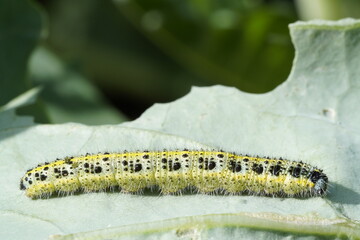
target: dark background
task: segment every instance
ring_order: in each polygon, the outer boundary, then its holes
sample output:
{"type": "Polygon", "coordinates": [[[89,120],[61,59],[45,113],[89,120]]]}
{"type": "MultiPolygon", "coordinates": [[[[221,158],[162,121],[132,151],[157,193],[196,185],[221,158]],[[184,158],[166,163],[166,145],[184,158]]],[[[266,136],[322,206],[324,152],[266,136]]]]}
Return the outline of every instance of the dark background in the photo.
{"type": "MultiPolygon", "coordinates": [[[[42,86],[43,90],[35,107],[23,112],[35,116],[37,122],[61,123],[70,121],[95,124],[117,123],[139,117],[143,111],[155,103],[171,102],[187,94],[193,86],[209,86],[218,84],[235,87],[243,91],[254,93],[262,93],[270,91],[286,80],[291,69],[294,53],[289,33],[288,25],[300,19],[338,19],[342,17],[355,16],[360,13],[360,1],[348,0],[301,0],[297,1],[283,0],[132,0],[40,0],[30,2],[29,7],[35,8],[41,19],[41,34],[29,64],[27,89],[36,86],[42,86]]],[[[19,15],[19,6],[15,6],[19,0],[4,0],[13,11],[12,20],[17,20],[19,15]]],[[[2,105],[19,94],[19,90],[17,95],[4,93],[0,99],[2,105]]],[[[17,27],[9,20],[7,25],[3,23],[3,28],[11,31],[17,27]]],[[[28,23],[34,17],[26,13],[28,23]]],[[[10,13],[4,9],[0,14],[5,15],[10,13]]]]}
{"type": "Polygon", "coordinates": [[[49,16],[49,36],[46,43],[54,52],[67,62],[73,64],[98,86],[111,103],[131,118],[135,118],[155,102],[168,102],[176,99],[187,93],[192,85],[203,86],[218,84],[233,86],[248,92],[265,92],[271,90],[286,79],[291,67],[294,54],[288,31],[288,24],[296,21],[297,17],[293,2],[287,1],[226,0],[210,1],[157,0],[119,1],[115,2],[99,0],[64,0],[60,1],[41,1],[49,16]]]}

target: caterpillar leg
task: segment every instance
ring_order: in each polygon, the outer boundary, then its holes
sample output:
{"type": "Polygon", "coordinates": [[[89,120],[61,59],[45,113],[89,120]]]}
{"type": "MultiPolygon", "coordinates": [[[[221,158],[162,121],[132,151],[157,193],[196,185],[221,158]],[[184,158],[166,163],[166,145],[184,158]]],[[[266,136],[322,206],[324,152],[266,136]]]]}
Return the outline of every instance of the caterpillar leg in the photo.
{"type": "Polygon", "coordinates": [[[38,185],[27,189],[26,192],[26,196],[27,196],[34,199],[43,197],[47,197],[51,195],[55,192],[55,188],[53,184],[51,183],[44,183],[42,184],[38,184],[38,185]]]}
{"type": "Polygon", "coordinates": [[[54,181],[53,184],[57,192],[71,193],[74,192],[80,189],[81,187],[81,185],[78,178],[74,177],[70,177],[72,178],[67,178],[59,179],[54,181]]]}
{"type": "Polygon", "coordinates": [[[134,193],[138,192],[143,189],[147,187],[148,187],[148,185],[146,181],[140,176],[136,175],[128,175],[130,176],[122,177],[118,177],[117,180],[118,183],[121,188],[122,192],[129,193],[134,193]]]}
{"type": "Polygon", "coordinates": [[[188,184],[187,180],[175,175],[169,175],[166,180],[164,179],[159,183],[158,184],[161,190],[161,193],[166,195],[167,194],[171,194],[180,192],[180,191],[185,189],[188,185],[188,184]]]}
{"type": "Polygon", "coordinates": [[[236,174],[231,174],[231,175],[223,179],[222,185],[225,191],[232,194],[243,192],[246,190],[247,190],[246,182],[246,178],[244,175],[236,174]]]}
{"type": "Polygon", "coordinates": [[[218,175],[220,174],[216,172],[210,172],[208,173],[204,173],[194,184],[200,193],[206,193],[204,194],[212,193],[216,192],[219,188],[221,180],[220,179],[218,175]]]}

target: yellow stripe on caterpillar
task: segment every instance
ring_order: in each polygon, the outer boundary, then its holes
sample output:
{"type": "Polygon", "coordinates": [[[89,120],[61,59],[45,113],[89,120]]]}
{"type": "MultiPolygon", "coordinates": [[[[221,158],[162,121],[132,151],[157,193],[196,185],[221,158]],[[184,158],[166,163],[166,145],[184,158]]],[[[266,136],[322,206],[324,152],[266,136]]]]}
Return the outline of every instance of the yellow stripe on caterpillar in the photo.
{"type": "Polygon", "coordinates": [[[111,153],[88,154],[76,157],[68,157],[40,165],[27,171],[20,181],[20,189],[26,191],[26,195],[31,198],[47,197],[55,193],[62,194],[69,194],[79,191],[89,192],[94,191],[100,191],[120,187],[122,191],[135,193],[145,188],[158,186],[163,194],[176,193],[188,187],[195,187],[199,192],[206,193],[221,191],[233,194],[240,193],[260,195],[267,195],[285,197],[309,197],[322,196],[326,194],[328,179],[322,170],[305,163],[280,159],[244,156],[222,151],[181,150],[179,151],[151,151],[111,153]]]}

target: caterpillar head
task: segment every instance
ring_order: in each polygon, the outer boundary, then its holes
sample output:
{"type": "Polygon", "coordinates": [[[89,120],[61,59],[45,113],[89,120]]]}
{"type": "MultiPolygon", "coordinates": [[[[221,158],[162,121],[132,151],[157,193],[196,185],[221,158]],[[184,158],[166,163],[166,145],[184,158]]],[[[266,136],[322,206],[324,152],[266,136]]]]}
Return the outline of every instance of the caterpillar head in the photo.
{"type": "Polygon", "coordinates": [[[26,185],[25,187],[23,179],[21,179],[20,184],[20,190],[26,190],[26,185]]]}
{"type": "Polygon", "coordinates": [[[322,196],[326,195],[327,192],[328,178],[322,171],[317,169],[317,170],[312,171],[310,178],[311,179],[309,180],[315,184],[313,189],[312,192],[315,196],[322,196]]]}

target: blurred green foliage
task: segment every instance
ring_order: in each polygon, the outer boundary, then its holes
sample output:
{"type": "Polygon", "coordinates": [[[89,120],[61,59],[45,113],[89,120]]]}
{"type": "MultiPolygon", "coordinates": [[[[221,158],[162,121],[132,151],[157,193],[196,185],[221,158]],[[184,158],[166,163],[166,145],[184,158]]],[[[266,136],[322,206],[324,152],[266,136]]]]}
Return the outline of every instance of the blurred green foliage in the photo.
{"type": "MultiPolygon", "coordinates": [[[[297,20],[294,1],[285,0],[195,0],[191,1],[171,0],[107,0],[61,0],[0,0],[0,107],[26,90],[39,85],[43,86],[43,90],[37,103],[21,112],[34,116],[37,122],[61,123],[71,121],[89,124],[119,123],[128,119],[137,117],[147,108],[156,102],[167,102],[172,101],[186,94],[192,86],[205,86],[219,84],[235,87],[244,91],[258,93],[270,91],[286,79],[290,71],[293,59],[293,48],[288,31],[288,24],[297,20]]],[[[331,19],[340,17],[353,16],[345,9],[351,9],[354,14],[359,5],[355,0],[307,1],[296,1],[300,15],[315,18],[326,16],[331,19]],[[313,8],[315,1],[318,11],[313,8]]]]}
{"type": "Polygon", "coordinates": [[[116,110],[106,103],[99,90],[77,72],[72,70],[69,66],[61,61],[47,50],[41,47],[44,43],[39,43],[41,32],[44,41],[46,38],[46,16],[41,7],[35,5],[34,2],[26,0],[0,0],[0,107],[4,105],[27,90],[35,86],[41,86],[42,90],[40,96],[35,104],[21,108],[17,113],[33,116],[37,122],[44,122],[59,123],[72,121],[90,124],[120,123],[126,119],[116,110]],[[37,45],[38,49],[34,51],[37,45]]]}
{"type": "Polygon", "coordinates": [[[360,0],[294,0],[299,13],[301,19],[306,20],[316,19],[333,20],[338,20],[344,18],[360,18],[360,0]]]}
{"type": "Polygon", "coordinates": [[[118,0],[114,1],[88,0],[64,1],[43,1],[49,16],[50,34],[46,44],[62,58],[74,65],[89,78],[93,80],[112,101],[116,105],[132,117],[138,116],[142,111],[155,102],[171,101],[186,94],[192,85],[208,85],[221,84],[236,87],[247,92],[267,92],[287,79],[293,59],[293,47],[290,40],[287,25],[297,19],[291,2],[285,1],[237,0],[188,1],[168,0],[118,0]]]}
{"type": "MultiPolygon", "coordinates": [[[[89,81],[71,67],[64,64],[53,54],[46,49],[39,47],[34,52],[31,58],[29,66],[30,75],[30,79],[34,84],[42,86],[43,90],[41,94],[41,106],[47,114],[48,121],[52,123],[78,122],[90,125],[107,124],[115,124],[127,120],[127,118],[113,108],[105,99],[96,87],[92,85],[89,81]]],[[[36,120],[40,121],[38,115],[36,120]]]]}
{"type": "Polygon", "coordinates": [[[29,88],[31,85],[26,79],[27,65],[28,59],[38,40],[41,30],[41,15],[32,7],[31,7],[28,1],[18,0],[1,0],[0,3],[0,106],[4,105],[12,99],[19,95],[29,88]]]}

